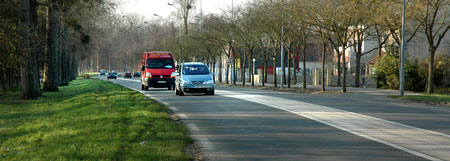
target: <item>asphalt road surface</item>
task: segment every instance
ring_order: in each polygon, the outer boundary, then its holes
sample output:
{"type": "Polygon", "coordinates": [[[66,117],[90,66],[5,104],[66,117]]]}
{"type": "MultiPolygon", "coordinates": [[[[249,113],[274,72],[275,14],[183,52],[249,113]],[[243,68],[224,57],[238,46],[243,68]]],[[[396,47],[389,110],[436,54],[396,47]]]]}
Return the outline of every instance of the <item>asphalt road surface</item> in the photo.
{"type": "MultiPolygon", "coordinates": [[[[192,137],[198,144],[204,159],[208,161],[223,160],[277,160],[281,161],[296,160],[346,160],[378,160],[406,161],[419,160],[450,160],[450,109],[445,107],[438,107],[417,103],[408,103],[388,98],[376,92],[362,92],[340,95],[310,95],[216,86],[216,96],[195,95],[177,96],[171,90],[150,88],[150,91],[141,91],[144,94],[166,105],[181,118],[182,122],[188,127],[192,137]]],[[[109,81],[140,91],[140,80],[122,79],[109,81]]]]}

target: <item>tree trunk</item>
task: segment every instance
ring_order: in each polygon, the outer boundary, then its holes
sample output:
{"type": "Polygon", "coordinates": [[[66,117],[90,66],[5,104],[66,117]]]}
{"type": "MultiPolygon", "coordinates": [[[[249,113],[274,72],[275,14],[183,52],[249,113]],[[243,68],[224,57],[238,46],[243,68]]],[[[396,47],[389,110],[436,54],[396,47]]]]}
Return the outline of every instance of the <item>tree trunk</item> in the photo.
{"type": "Polygon", "coordinates": [[[337,85],[340,86],[341,86],[341,56],[338,51],[337,55],[338,59],[337,61],[338,71],[337,79],[338,77],[337,81],[337,85]]]}
{"type": "MultiPolygon", "coordinates": [[[[237,71],[236,73],[237,69],[236,70],[237,66],[236,55],[234,55],[233,64],[233,81],[232,81],[235,86],[236,84],[237,76],[236,78],[237,75],[237,71]]],[[[233,47],[232,49],[233,53],[234,53],[233,47]]]]}
{"type": "Polygon", "coordinates": [[[222,83],[222,57],[220,54],[219,58],[219,62],[218,67],[219,68],[218,73],[218,78],[220,83],[222,83]]]}
{"type": "Polygon", "coordinates": [[[266,83],[268,82],[268,61],[269,57],[270,56],[266,55],[264,57],[264,75],[263,82],[266,83]]]}
{"type": "Polygon", "coordinates": [[[303,89],[306,89],[307,87],[307,80],[306,65],[306,46],[304,45],[302,46],[303,54],[303,89]]]}
{"type": "Polygon", "coordinates": [[[323,43],[322,59],[322,68],[321,81],[322,79],[321,87],[321,91],[325,91],[325,68],[326,52],[326,47],[327,49],[326,43],[323,43]]]}
{"type": "Polygon", "coordinates": [[[247,55],[246,54],[242,56],[241,55],[240,68],[241,74],[241,78],[243,86],[245,86],[245,69],[246,59],[247,55]]]}
{"type": "Polygon", "coordinates": [[[251,80],[252,86],[254,86],[254,80],[255,80],[254,76],[255,70],[254,72],[255,68],[254,64],[255,64],[253,60],[254,59],[253,54],[254,56],[254,49],[251,54],[251,64],[248,65],[251,65],[251,73],[252,75],[251,80]]]}
{"type": "Polygon", "coordinates": [[[76,60],[76,56],[74,52],[70,52],[72,53],[71,56],[71,79],[74,80],[75,80],[77,75],[78,75],[77,70],[78,72],[77,68],[78,70],[78,61],[76,60]]]}
{"type": "Polygon", "coordinates": [[[58,63],[58,46],[59,18],[58,9],[56,5],[50,5],[47,9],[47,16],[48,20],[47,29],[48,33],[47,34],[47,42],[46,61],[44,65],[44,82],[43,91],[58,91],[58,81],[57,83],[58,77],[57,65],[58,63]]]}
{"type": "Polygon", "coordinates": [[[231,52],[231,47],[229,50],[229,55],[227,57],[226,63],[227,61],[226,66],[227,64],[226,73],[226,84],[229,84],[229,72],[231,64],[229,60],[230,60],[231,52]]]}
{"type": "Polygon", "coordinates": [[[263,60],[262,73],[261,71],[262,77],[262,83],[261,81],[263,88],[265,85],[266,77],[267,73],[265,72],[267,72],[266,65],[267,61],[265,53],[262,54],[264,54],[263,56],[263,60]]]}
{"type": "Polygon", "coordinates": [[[67,41],[68,35],[68,30],[65,26],[62,33],[63,37],[62,38],[62,51],[61,49],[62,64],[61,68],[60,73],[62,77],[61,78],[61,85],[65,86],[69,85],[69,79],[68,70],[70,69],[69,66],[69,61],[68,57],[69,57],[67,46],[68,40],[67,41]]]}
{"type": "Polygon", "coordinates": [[[346,65],[345,50],[345,42],[344,45],[342,45],[343,52],[342,50],[343,59],[342,57],[343,63],[343,77],[342,88],[342,92],[345,93],[346,91],[346,70],[347,72],[346,66],[348,65],[346,65]]]}
{"type": "Polygon", "coordinates": [[[273,59],[273,81],[274,87],[277,87],[277,80],[276,65],[276,54],[275,57],[273,59]]]}
{"type": "Polygon", "coordinates": [[[434,77],[433,79],[435,69],[434,62],[436,49],[434,47],[430,46],[429,49],[430,55],[428,67],[427,85],[427,89],[426,91],[428,94],[433,93],[434,93],[434,77]]]}
{"type": "MultiPolygon", "coordinates": [[[[213,60],[213,65],[212,63],[213,67],[213,72],[216,72],[216,58],[214,55],[213,60]]],[[[213,77],[213,81],[215,81],[216,75],[216,73],[214,73],[213,77]]]]}
{"type": "Polygon", "coordinates": [[[297,54],[298,56],[298,51],[296,51],[296,52],[293,58],[292,57],[293,71],[293,75],[294,79],[293,81],[293,85],[296,85],[297,84],[297,80],[296,73],[297,75],[296,69],[298,68],[296,60],[297,54]]]}
{"type": "Polygon", "coordinates": [[[290,64],[291,56],[291,51],[289,50],[288,54],[288,58],[287,62],[288,66],[288,73],[287,84],[289,89],[291,86],[291,80],[290,82],[291,78],[291,69],[290,71],[291,67],[291,62],[290,64]]]}
{"type": "MultiPolygon", "coordinates": [[[[360,67],[361,57],[361,53],[360,54],[356,54],[356,67],[355,71],[356,69],[355,74],[355,87],[360,87],[360,67]]],[[[362,52],[360,51],[362,50],[358,51],[359,52],[362,52]]]]}
{"type": "Polygon", "coordinates": [[[252,78],[251,73],[252,75],[252,69],[251,71],[252,65],[252,57],[251,52],[250,50],[248,54],[250,54],[248,57],[248,69],[249,81],[247,82],[252,83],[251,78],[252,78]]]}
{"type": "Polygon", "coordinates": [[[37,10],[37,4],[35,0],[21,0],[21,26],[24,31],[21,41],[24,50],[21,56],[22,60],[20,67],[20,76],[21,80],[22,92],[21,99],[32,99],[37,97],[41,95],[40,87],[39,82],[36,56],[37,52],[36,47],[37,47],[32,40],[34,39],[33,35],[36,34],[37,20],[37,13],[35,13],[37,10]]]}

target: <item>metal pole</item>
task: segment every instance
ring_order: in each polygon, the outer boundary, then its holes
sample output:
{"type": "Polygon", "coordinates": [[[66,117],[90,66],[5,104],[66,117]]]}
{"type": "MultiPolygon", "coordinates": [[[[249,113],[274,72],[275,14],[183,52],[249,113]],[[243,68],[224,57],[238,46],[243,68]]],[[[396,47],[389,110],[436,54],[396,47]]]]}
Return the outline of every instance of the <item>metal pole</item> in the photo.
{"type": "Polygon", "coordinates": [[[402,21],[402,25],[401,40],[401,46],[400,67],[400,95],[403,96],[404,94],[404,64],[405,46],[405,28],[406,22],[405,18],[406,4],[406,0],[403,0],[403,6],[402,21]]]}
{"type": "Polygon", "coordinates": [[[284,0],[282,0],[282,4],[281,19],[281,34],[282,38],[281,47],[281,63],[282,73],[281,84],[281,88],[285,87],[284,86],[285,79],[284,81],[285,76],[284,61],[284,0]]]}
{"type": "Polygon", "coordinates": [[[166,50],[166,46],[165,33],[166,24],[165,19],[161,16],[157,14],[154,14],[154,16],[161,18],[161,20],[163,24],[163,32],[162,36],[163,40],[163,46],[164,50],[166,50]]]}

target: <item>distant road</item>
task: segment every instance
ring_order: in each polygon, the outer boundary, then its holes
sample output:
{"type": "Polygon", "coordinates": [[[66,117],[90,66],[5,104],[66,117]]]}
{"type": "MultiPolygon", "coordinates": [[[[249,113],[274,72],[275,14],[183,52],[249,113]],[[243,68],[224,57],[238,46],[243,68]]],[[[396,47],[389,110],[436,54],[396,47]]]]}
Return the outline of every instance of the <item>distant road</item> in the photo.
{"type": "MultiPolygon", "coordinates": [[[[166,89],[151,89],[142,93],[166,105],[180,117],[190,131],[193,138],[198,144],[205,160],[308,160],[390,160],[394,161],[405,160],[450,160],[450,110],[418,103],[406,103],[397,100],[386,98],[378,93],[365,92],[340,95],[311,95],[297,94],[216,86],[216,96],[197,95],[177,96],[173,92],[166,89]]],[[[140,91],[141,86],[138,80],[122,79],[109,81],[140,91]]]]}

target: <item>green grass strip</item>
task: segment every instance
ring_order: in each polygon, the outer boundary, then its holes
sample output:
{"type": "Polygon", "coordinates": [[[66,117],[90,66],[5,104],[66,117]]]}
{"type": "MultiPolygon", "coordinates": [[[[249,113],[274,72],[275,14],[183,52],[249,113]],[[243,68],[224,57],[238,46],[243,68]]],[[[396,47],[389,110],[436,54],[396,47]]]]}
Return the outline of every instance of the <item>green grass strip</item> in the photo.
{"type": "Polygon", "coordinates": [[[423,95],[417,95],[399,96],[390,96],[388,97],[401,99],[412,100],[422,102],[437,102],[446,103],[450,103],[450,95],[446,94],[427,94],[423,95]]]}
{"type": "Polygon", "coordinates": [[[44,96],[36,100],[18,100],[20,93],[10,93],[0,97],[0,160],[41,160],[45,161],[52,160],[154,160],[191,160],[190,156],[183,151],[186,145],[192,141],[185,127],[177,124],[170,118],[167,107],[145,98],[142,94],[108,82],[97,79],[82,79],[73,81],[69,86],[60,88],[60,92],[44,93],[44,96]]]}

